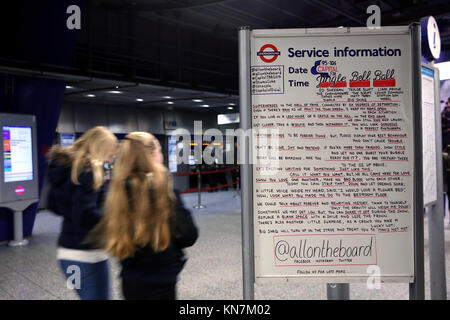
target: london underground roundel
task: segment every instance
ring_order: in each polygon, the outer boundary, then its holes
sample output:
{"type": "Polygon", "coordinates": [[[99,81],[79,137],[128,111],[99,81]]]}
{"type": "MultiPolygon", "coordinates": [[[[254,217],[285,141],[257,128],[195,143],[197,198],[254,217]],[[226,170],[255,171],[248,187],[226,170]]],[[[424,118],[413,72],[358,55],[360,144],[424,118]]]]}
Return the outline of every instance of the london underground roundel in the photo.
{"type": "Polygon", "coordinates": [[[258,57],[259,56],[263,62],[270,63],[275,61],[280,54],[280,51],[272,44],[264,44],[257,53],[258,57]]]}
{"type": "Polygon", "coordinates": [[[19,187],[15,188],[14,192],[18,195],[22,195],[25,191],[25,188],[21,186],[17,186],[19,187]]]}

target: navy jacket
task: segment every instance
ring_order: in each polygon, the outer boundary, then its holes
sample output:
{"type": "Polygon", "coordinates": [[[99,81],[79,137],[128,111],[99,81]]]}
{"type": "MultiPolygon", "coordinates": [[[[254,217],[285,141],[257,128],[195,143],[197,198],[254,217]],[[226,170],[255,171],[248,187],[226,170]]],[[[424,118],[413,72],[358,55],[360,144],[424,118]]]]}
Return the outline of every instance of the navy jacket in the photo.
{"type": "Polygon", "coordinates": [[[179,193],[175,191],[176,198],[175,217],[174,227],[172,229],[172,240],[168,247],[164,251],[156,252],[149,246],[139,249],[133,256],[121,261],[122,267],[121,276],[124,281],[141,284],[162,283],[176,283],[178,274],[181,272],[186,261],[183,250],[185,248],[193,245],[196,241],[198,237],[198,230],[191,216],[190,211],[185,208],[179,193]]]}
{"type": "Polygon", "coordinates": [[[48,197],[48,208],[52,211],[64,218],[60,235],[58,241],[58,245],[65,248],[84,250],[96,249],[95,245],[91,243],[85,243],[86,237],[96,224],[100,221],[105,193],[105,186],[103,186],[97,191],[93,191],[93,176],[92,171],[86,170],[78,177],[79,185],[73,184],[71,180],[71,165],[70,156],[62,149],[52,150],[49,157],[50,161],[48,169],[48,180],[50,184],[50,189],[48,197]]]}

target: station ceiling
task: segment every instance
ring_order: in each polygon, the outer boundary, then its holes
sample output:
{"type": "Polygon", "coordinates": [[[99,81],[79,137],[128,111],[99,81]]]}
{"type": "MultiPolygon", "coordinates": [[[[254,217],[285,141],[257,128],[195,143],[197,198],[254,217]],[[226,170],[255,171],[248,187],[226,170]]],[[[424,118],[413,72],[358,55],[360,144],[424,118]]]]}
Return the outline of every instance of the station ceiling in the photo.
{"type": "Polygon", "coordinates": [[[65,102],[129,106],[144,108],[161,108],[171,110],[180,109],[189,111],[206,112],[221,114],[238,112],[239,96],[235,94],[224,93],[181,88],[141,83],[137,83],[106,79],[94,79],[96,78],[83,81],[69,81],[66,86],[65,97],[65,102]]]}
{"type": "Polygon", "coordinates": [[[72,66],[87,77],[68,79],[65,100],[74,102],[97,103],[190,109],[194,110],[236,112],[238,100],[238,30],[242,25],[255,29],[337,27],[365,27],[368,16],[366,10],[369,5],[376,4],[381,8],[381,25],[407,25],[429,15],[434,16],[438,22],[443,50],[450,50],[450,0],[401,0],[393,1],[327,0],[135,0],[86,0],[82,12],[82,27],[79,32],[72,66]]]}

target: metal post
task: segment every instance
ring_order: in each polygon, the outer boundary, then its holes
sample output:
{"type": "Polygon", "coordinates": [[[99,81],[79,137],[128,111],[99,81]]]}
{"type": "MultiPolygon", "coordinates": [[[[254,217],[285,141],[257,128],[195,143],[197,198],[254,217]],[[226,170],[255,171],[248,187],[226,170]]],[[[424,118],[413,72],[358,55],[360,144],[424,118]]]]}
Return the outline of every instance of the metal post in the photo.
{"type": "Polygon", "coordinates": [[[9,242],[8,245],[13,247],[20,246],[24,246],[28,244],[28,240],[23,238],[23,211],[21,210],[17,210],[15,211],[14,212],[14,240],[9,242]]]}
{"type": "Polygon", "coordinates": [[[235,196],[234,194],[233,198],[239,197],[240,195],[240,178],[237,178],[237,183],[235,196]]]}
{"type": "Polygon", "coordinates": [[[349,284],[347,283],[341,283],[337,284],[333,283],[328,283],[327,286],[327,299],[330,300],[349,300],[350,298],[350,293],[349,284]]]}
{"type": "Polygon", "coordinates": [[[201,185],[202,187],[201,179],[201,173],[199,169],[197,169],[198,177],[198,193],[197,191],[198,197],[198,204],[193,207],[196,209],[201,209],[206,208],[206,206],[201,204],[201,185]]]}
{"type": "MultiPolygon", "coordinates": [[[[242,231],[242,250],[243,284],[243,300],[254,300],[254,266],[253,211],[253,199],[251,154],[251,134],[249,143],[241,143],[239,153],[244,155],[244,160],[240,167],[241,196],[242,210],[242,221],[241,225],[242,231]]],[[[251,101],[250,78],[250,27],[245,26],[240,28],[239,33],[239,81],[240,103],[240,127],[244,132],[252,128],[251,115],[251,101]]],[[[242,156],[240,158],[242,163],[242,156]]]]}
{"type": "Polygon", "coordinates": [[[413,23],[410,28],[411,29],[412,51],[412,84],[413,98],[412,102],[414,129],[414,221],[414,282],[409,284],[409,294],[410,300],[425,300],[424,269],[424,229],[423,225],[424,219],[423,194],[422,152],[422,142],[421,89],[421,32],[419,23],[413,23]]]}
{"type": "MultiPolygon", "coordinates": [[[[435,103],[435,126],[436,130],[435,134],[436,152],[437,195],[437,200],[435,204],[430,207],[428,218],[429,242],[430,286],[431,300],[446,300],[447,291],[446,286],[446,272],[444,220],[444,203],[442,153],[440,152],[442,143],[440,108],[440,103],[435,103]]],[[[440,102],[440,90],[439,83],[435,83],[435,96],[440,102]]],[[[439,79],[439,74],[436,75],[434,80],[439,79]]],[[[435,73],[439,71],[436,68],[435,73]]]]}

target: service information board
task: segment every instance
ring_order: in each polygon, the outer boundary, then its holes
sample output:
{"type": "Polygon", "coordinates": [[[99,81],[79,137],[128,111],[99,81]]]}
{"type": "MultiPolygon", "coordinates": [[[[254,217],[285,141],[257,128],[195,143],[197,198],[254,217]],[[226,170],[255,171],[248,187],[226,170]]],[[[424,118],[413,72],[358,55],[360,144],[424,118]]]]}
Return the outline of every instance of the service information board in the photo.
{"type": "Polygon", "coordinates": [[[253,176],[255,275],[257,282],[281,280],[339,282],[366,281],[368,276],[381,275],[381,281],[414,282],[413,217],[413,177],[414,143],[413,139],[411,35],[404,30],[395,34],[363,34],[353,35],[348,33],[295,36],[264,30],[253,30],[250,36],[252,105],[252,128],[256,134],[253,147],[253,176]]]}
{"type": "Polygon", "coordinates": [[[436,112],[435,93],[434,70],[426,67],[422,66],[422,124],[423,166],[423,178],[424,200],[424,205],[427,205],[437,201],[437,179],[436,156],[436,127],[435,116],[436,112]]]}

